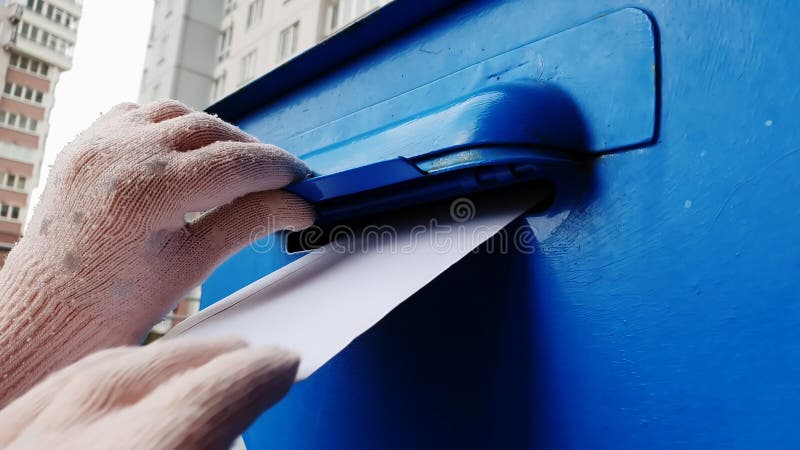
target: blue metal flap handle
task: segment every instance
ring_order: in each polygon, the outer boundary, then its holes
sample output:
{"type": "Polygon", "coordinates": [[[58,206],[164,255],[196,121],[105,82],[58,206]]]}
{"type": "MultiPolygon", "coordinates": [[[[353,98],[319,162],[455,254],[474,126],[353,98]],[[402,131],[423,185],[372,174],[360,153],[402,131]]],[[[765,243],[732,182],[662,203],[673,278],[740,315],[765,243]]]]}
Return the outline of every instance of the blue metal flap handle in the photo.
{"type": "Polygon", "coordinates": [[[344,169],[335,171],[336,161],[326,163],[329,173],[303,180],[285,188],[315,205],[320,222],[340,221],[385,210],[506,185],[537,178],[547,178],[548,168],[573,164],[580,159],[588,143],[581,115],[570,98],[555,86],[538,82],[526,83],[511,83],[475,93],[443,107],[436,108],[336,144],[337,151],[332,151],[330,146],[303,156],[309,162],[320,162],[313,156],[348,155],[348,161],[338,162],[344,169]],[[386,159],[350,168],[353,160],[375,152],[383,154],[386,159]]]}
{"type": "Polygon", "coordinates": [[[447,105],[429,110],[305,155],[306,161],[321,163],[329,172],[291,185],[285,188],[315,205],[320,223],[340,221],[402,207],[469,193],[552,175],[550,168],[573,164],[589,153],[584,151],[588,143],[581,116],[572,99],[555,86],[539,82],[511,83],[478,92],[447,105]],[[382,160],[353,166],[353,161],[377,153],[382,160]],[[342,160],[322,161],[335,154],[342,160]]]}
{"type": "Polygon", "coordinates": [[[409,159],[401,157],[387,161],[383,161],[329,175],[313,177],[286,187],[285,189],[312,203],[317,203],[398,185],[414,180],[427,179],[429,183],[437,183],[440,175],[446,173],[472,173],[475,169],[502,166],[519,168],[533,166],[561,166],[570,164],[576,160],[550,155],[546,152],[536,153],[529,148],[519,147],[490,147],[465,149],[445,154],[422,158],[409,159]]]}
{"type": "MultiPolygon", "coordinates": [[[[477,91],[446,104],[409,114],[395,121],[302,153],[301,158],[322,175],[330,175],[400,157],[412,159],[451,152],[460,149],[491,145],[500,146],[520,145],[541,148],[571,149],[585,152],[589,146],[581,115],[573,99],[556,85],[532,80],[524,82],[508,82],[477,91]]],[[[323,132],[330,136],[337,135],[339,131],[331,125],[324,130],[316,130],[308,133],[323,132]]],[[[345,129],[352,126],[343,119],[338,127],[345,129]]]]}
{"type": "Polygon", "coordinates": [[[556,87],[545,83],[533,82],[529,83],[511,83],[478,92],[447,105],[419,113],[394,123],[304,155],[305,160],[317,163],[315,156],[338,155],[342,159],[350,160],[377,153],[387,159],[350,168],[351,161],[339,161],[326,164],[329,173],[291,185],[286,189],[313,203],[325,201],[373,190],[443,173],[489,166],[525,163],[550,163],[570,160],[576,150],[587,143],[582,137],[581,118],[572,100],[556,87]],[[560,150],[546,150],[545,145],[560,150]],[[344,170],[336,171],[337,166],[344,170]]]}
{"type": "Polygon", "coordinates": [[[314,204],[318,217],[317,224],[328,224],[356,219],[387,211],[473,193],[527,181],[540,180],[553,181],[565,168],[575,164],[577,160],[536,153],[525,147],[493,147],[461,150],[447,155],[420,159],[416,161],[404,158],[397,158],[330,175],[315,177],[290,185],[286,189],[314,204]],[[443,164],[442,159],[448,160],[450,164],[443,164]]]}
{"type": "Polygon", "coordinates": [[[393,185],[421,177],[424,173],[404,158],[399,158],[391,160],[384,161],[348,170],[331,175],[314,177],[288,186],[286,190],[293,192],[311,203],[315,203],[375,189],[389,185],[393,185]]]}

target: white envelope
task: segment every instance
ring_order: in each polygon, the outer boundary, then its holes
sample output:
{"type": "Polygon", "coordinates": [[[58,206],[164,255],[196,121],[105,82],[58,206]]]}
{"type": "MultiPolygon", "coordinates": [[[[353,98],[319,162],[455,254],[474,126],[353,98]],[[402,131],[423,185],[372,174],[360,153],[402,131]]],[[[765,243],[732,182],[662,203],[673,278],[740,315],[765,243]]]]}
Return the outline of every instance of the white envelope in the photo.
{"type": "MultiPolygon", "coordinates": [[[[182,322],[166,335],[167,339],[194,339],[224,336],[239,336],[254,346],[274,345],[290,349],[301,355],[298,380],[309,376],[392,310],[542,199],[544,195],[539,191],[521,188],[511,194],[458,199],[452,202],[418,210],[413,215],[396,218],[385,224],[377,224],[358,230],[342,229],[338,239],[238,291],[182,322]]],[[[494,245],[493,251],[511,251],[524,240],[504,233],[500,238],[512,241],[494,245]]]]}

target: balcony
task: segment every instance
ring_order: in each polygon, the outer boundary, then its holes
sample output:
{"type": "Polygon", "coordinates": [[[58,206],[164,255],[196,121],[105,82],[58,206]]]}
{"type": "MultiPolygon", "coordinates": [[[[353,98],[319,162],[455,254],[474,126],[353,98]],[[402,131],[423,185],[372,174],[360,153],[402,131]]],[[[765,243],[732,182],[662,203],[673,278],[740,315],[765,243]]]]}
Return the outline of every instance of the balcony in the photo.
{"type": "Polygon", "coordinates": [[[37,42],[32,41],[21,36],[17,36],[16,42],[10,44],[17,52],[25,54],[50,64],[57,67],[62,71],[66,71],[71,69],[72,62],[72,58],[43,45],[37,42]]]}
{"type": "MultiPolygon", "coordinates": [[[[77,39],[77,29],[69,27],[64,24],[48,18],[43,14],[24,7],[22,14],[24,21],[43,30],[45,30],[70,42],[75,43],[77,39]]],[[[22,2],[19,0],[13,0],[19,2],[15,7],[22,7],[22,2]]]]}
{"type": "MultiPolygon", "coordinates": [[[[45,0],[54,6],[59,8],[73,15],[73,16],[80,17],[82,9],[82,1],[66,0],[45,0]]],[[[9,4],[16,4],[25,7],[28,2],[25,0],[10,0],[6,2],[9,4]]],[[[30,10],[26,8],[26,12],[36,14],[30,10]]]]}

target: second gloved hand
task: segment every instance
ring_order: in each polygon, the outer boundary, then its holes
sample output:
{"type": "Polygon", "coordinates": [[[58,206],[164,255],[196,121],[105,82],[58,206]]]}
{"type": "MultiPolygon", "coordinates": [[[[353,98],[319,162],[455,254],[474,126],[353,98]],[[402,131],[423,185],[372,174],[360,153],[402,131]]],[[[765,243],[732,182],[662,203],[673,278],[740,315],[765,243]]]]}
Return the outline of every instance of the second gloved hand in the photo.
{"type": "Polygon", "coordinates": [[[252,349],[236,339],[158,342],[144,347],[122,347],[101,351],[53,374],[0,412],[0,448],[8,450],[73,449],[121,450],[228,449],[233,441],[258,415],[285,395],[294,380],[298,364],[297,356],[277,348],[252,349]]]}

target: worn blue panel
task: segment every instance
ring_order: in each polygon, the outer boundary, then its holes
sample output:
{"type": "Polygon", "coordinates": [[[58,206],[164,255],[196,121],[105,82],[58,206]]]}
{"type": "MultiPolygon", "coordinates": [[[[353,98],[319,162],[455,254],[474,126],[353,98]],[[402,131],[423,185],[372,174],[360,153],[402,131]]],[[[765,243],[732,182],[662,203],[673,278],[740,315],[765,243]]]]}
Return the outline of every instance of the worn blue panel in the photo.
{"type": "MultiPolygon", "coordinates": [[[[792,1],[706,2],[586,0],[473,1],[454,7],[363,54],[263,104],[229,116],[265,140],[283,143],[299,132],[344,117],[421,86],[432,77],[442,76],[514,47],[567,30],[630,5],[646,10],[658,28],[660,107],[654,145],[599,157],[588,174],[561,182],[556,202],[548,212],[525,217],[513,225],[535,229],[539,241],[535,254],[473,254],[420,292],[306,381],[299,383],[284,401],[262,417],[246,435],[249,448],[294,449],[520,448],[575,449],[800,448],[795,422],[800,413],[800,223],[800,135],[799,34],[795,23],[800,4],[792,1]]],[[[204,285],[205,304],[286,262],[284,255],[247,249],[222,266],[204,285]]],[[[420,111],[446,103],[421,100],[404,112],[420,111]]],[[[383,111],[369,120],[391,124],[391,113],[383,111]]]]}
{"type": "MultiPolygon", "coordinates": [[[[575,24],[543,38],[530,26],[513,33],[492,36],[497,42],[495,49],[461,49],[462,54],[452,57],[442,57],[446,45],[452,52],[464,37],[447,36],[439,42],[426,41],[425,46],[442,47],[433,52],[435,67],[407,74],[400,73],[400,80],[389,81],[398,74],[397,59],[368,55],[356,66],[347,66],[281,100],[286,107],[272,107],[269,114],[253,114],[240,119],[239,126],[257,135],[269,135],[276,144],[293,150],[320,173],[327,174],[356,167],[376,160],[400,156],[410,157],[431,151],[479,142],[534,143],[563,147],[574,147],[568,136],[556,135],[545,127],[547,120],[537,98],[526,99],[525,92],[509,92],[509,86],[522,84],[555,86],[573,99],[584,115],[591,139],[583,150],[599,152],[645,144],[653,140],[656,112],[656,58],[653,25],[645,13],[638,9],[628,8],[598,17],[586,17],[586,23],[575,24]],[[478,114],[491,108],[477,108],[473,105],[509,100],[530,103],[527,110],[518,108],[520,123],[531,122],[531,129],[522,132],[505,123],[503,132],[478,115],[469,123],[469,111],[478,114]],[[443,135],[427,126],[435,121],[442,126],[458,125],[463,128],[460,133],[443,135]],[[341,99],[346,87],[341,83],[353,83],[358,97],[341,99]],[[325,108],[317,114],[309,114],[310,108],[325,108]]],[[[472,35],[482,32],[482,23],[460,24],[461,32],[472,35]]],[[[250,97],[253,93],[245,90],[227,101],[250,97]]],[[[417,64],[418,54],[405,55],[408,64],[417,64]]],[[[415,48],[415,53],[432,54],[415,48]]],[[[496,119],[514,120],[506,115],[496,119]]]]}

